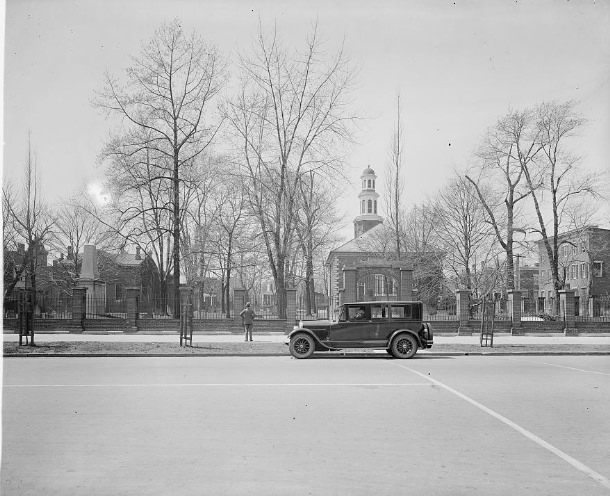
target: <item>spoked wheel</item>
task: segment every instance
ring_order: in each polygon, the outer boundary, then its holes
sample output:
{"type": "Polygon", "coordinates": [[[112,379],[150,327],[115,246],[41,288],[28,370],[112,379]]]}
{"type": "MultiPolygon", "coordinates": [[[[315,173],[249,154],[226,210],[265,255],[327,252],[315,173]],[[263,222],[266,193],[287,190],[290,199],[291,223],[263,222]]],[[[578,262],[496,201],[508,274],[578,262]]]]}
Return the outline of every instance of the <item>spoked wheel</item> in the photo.
{"type": "Polygon", "coordinates": [[[315,348],[315,344],[313,339],[310,335],[303,333],[299,333],[292,337],[290,342],[289,349],[292,356],[299,359],[309,358],[313,353],[315,348]]]}
{"type": "Polygon", "coordinates": [[[404,333],[405,334],[400,334],[393,339],[391,346],[391,353],[395,358],[404,359],[412,358],[416,354],[418,346],[416,339],[410,334],[404,333]]]}

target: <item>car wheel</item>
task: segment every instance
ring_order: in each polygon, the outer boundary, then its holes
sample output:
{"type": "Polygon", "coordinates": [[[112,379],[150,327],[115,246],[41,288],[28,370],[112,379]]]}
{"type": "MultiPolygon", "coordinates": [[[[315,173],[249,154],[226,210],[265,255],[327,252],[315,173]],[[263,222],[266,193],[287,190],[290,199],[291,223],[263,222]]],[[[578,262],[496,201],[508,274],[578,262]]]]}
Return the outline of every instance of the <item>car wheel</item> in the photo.
{"type": "Polygon", "coordinates": [[[404,334],[400,334],[393,339],[391,346],[391,354],[396,358],[405,359],[412,358],[416,354],[418,346],[416,339],[412,335],[407,333],[402,333],[404,334]]]}
{"type": "Polygon", "coordinates": [[[303,333],[299,333],[292,337],[290,341],[289,350],[292,356],[299,359],[309,358],[313,353],[315,348],[315,344],[313,339],[310,335],[303,333]]]}

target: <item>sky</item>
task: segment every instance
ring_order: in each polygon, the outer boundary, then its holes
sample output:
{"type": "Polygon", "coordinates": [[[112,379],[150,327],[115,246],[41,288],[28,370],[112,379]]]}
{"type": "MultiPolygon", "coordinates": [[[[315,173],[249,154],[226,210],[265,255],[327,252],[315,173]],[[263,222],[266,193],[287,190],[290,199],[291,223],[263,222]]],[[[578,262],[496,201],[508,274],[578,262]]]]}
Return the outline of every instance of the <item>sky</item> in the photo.
{"type": "MultiPolygon", "coordinates": [[[[352,220],[357,214],[361,172],[369,165],[378,173],[377,188],[381,195],[396,119],[397,97],[400,93],[405,155],[403,165],[407,204],[419,203],[436,194],[455,170],[464,170],[486,129],[511,108],[520,109],[551,100],[576,100],[588,123],[572,146],[583,156],[583,165],[597,172],[610,169],[610,1],[582,0],[517,1],[499,0],[366,0],[246,1],[232,0],[7,0],[5,6],[3,129],[3,181],[21,182],[29,135],[37,159],[45,199],[52,204],[75,194],[83,187],[95,190],[103,182],[103,169],[97,165],[97,157],[113,126],[90,102],[100,88],[105,70],[121,78],[132,59],[163,22],[178,18],[187,33],[197,30],[206,41],[213,43],[232,62],[238,52],[247,52],[261,23],[265,32],[276,26],[281,41],[289,47],[301,47],[315,22],[330,53],[342,46],[358,72],[352,95],[355,113],[361,117],[345,170],[349,181],[339,191],[339,210],[346,220],[342,230],[347,240],[353,231],[352,220]]],[[[233,78],[238,72],[230,66],[233,78]]]]}

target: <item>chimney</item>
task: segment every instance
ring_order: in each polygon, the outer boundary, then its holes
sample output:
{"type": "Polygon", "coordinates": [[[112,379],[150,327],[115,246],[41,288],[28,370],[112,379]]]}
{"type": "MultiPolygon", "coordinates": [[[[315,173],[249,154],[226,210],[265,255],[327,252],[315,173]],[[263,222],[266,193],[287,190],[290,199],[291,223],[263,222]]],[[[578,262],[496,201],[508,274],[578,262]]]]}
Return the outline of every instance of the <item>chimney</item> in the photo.
{"type": "Polygon", "coordinates": [[[136,252],[135,259],[137,260],[141,260],[141,250],[139,246],[136,247],[136,252]]]}

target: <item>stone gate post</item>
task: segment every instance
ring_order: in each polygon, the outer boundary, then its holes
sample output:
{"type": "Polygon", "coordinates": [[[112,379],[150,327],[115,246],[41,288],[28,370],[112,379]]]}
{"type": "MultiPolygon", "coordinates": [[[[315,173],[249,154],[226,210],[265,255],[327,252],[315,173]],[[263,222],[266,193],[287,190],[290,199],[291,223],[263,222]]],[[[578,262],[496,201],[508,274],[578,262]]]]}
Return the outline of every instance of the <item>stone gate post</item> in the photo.
{"type": "Polygon", "coordinates": [[[578,335],[575,322],[575,290],[560,290],[559,292],[561,315],[564,319],[564,335],[568,336],[573,335],[578,335]]]}
{"type": "Polygon", "coordinates": [[[508,290],[508,311],[512,321],[511,328],[511,335],[518,335],[523,333],[522,320],[521,322],[522,295],[520,290],[508,290]]]}
{"type": "Polygon", "coordinates": [[[456,290],[456,311],[459,320],[458,335],[472,335],[472,329],[469,324],[470,317],[469,300],[470,291],[466,289],[456,290]]]}
{"type": "Polygon", "coordinates": [[[297,289],[286,289],[286,329],[288,332],[291,331],[297,320],[296,310],[297,310],[297,289]]]}
{"type": "Polygon", "coordinates": [[[240,312],[244,309],[248,298],[247,291],[244,289],[234,289],[233,308],[233,320],[237,322],[241,322],[240,312]]]}
{"type": "Polygon", "coordinates": [[[85,330],[86,308],[86,298],[87,288],[73,288],[72,303],[72,328],[70,332],[81,333],[85,330]]]}
{"type": "Polygon", "coordinates": [[[125,287],[126,309],[126,315],[127,325],[130,331],[134,332],[138,332],[139,310],[139,304],[140,288],[136,287],[125,287]]]}

